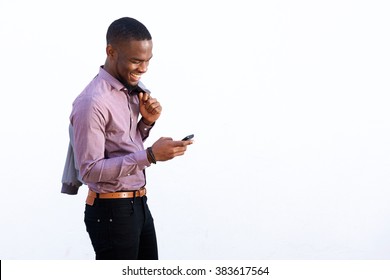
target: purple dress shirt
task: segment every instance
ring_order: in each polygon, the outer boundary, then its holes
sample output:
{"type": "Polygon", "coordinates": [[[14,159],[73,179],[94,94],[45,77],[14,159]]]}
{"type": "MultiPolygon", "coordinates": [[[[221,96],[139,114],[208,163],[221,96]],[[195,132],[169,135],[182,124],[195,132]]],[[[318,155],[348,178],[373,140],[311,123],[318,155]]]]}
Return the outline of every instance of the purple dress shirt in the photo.
{"type": "MultiPolygon", "coordinates": [[[[73,104],[73,108],[70,119],[74,134],[74,152],[82,180],[92,190],[99,193],[104,193],[129,190],[137,190],[146,184],[144,169],[150,165],[143,143],[148,136],[151,128],[139,119],[139,102],[138,95],[129,93],[127,88],[120,82],[101,67],[99,73],[75,100],[73,104]]],[[[143,88],[142,82],[139,87],[143,88]]]]}

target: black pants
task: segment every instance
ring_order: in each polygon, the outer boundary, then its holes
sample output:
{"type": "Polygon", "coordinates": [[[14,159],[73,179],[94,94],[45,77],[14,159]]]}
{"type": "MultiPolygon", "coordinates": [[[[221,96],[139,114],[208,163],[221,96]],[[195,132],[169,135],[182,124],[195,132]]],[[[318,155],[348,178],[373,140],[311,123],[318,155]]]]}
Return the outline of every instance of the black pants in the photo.
{"type": "Polygon", "coordinates": [[[85,224],[98,260],[158,260],[157,242],[153,219],[148,207],[146,195],[144,197],[117,199],[96,199],[93,206],[86,205],[85,212],[85,224]]]}

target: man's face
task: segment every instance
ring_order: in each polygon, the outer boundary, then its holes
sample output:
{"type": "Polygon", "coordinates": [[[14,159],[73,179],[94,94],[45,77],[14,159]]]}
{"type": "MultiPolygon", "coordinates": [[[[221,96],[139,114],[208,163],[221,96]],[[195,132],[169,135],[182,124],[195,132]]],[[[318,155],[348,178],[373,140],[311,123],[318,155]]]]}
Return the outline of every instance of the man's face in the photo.
{"type": "Polygon", "coordinates": [[[126,86],[136,86],[141,78],[142,74],[146,73],[148,68],[149,62],[152,57],[152,49],[153,45],[151,40],[143,40],[141,41],[131,41],[124,43],[119,44],[118,46],[112,47],[113,53],[111,60],[111,74],[124,84],[126,86]]]}

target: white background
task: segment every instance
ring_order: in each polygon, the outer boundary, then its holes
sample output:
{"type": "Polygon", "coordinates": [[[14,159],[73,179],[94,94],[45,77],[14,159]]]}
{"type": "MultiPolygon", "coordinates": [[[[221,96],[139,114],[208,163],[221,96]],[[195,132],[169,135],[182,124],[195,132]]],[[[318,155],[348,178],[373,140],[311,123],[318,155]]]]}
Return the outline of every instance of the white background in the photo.
{"type": "Polygon", "coordinates": [[[84,202],[87,188],[83,187],[76,197],[60,194],[61,179],[68,142],[68,119],[74,99],[97,73],[105,58],[105,36],[108,25],[121,16],[135,17],[146,25],[152,34],[154,43],[154,56],[143,81],[163,105],[163,114],[145,145],[150,145],[162,135],[179,139],[193,132],[197,140],[184,157],[152,166],[148,171],[149,204],[155,219],[158,237],[160,258],[164,260],[267,259],[390,259],[390,171],[390,82],[389,4],[385,0],[275,1],[172,1],[56,1],[0,0],[1,105],[0,109],[1,131],[0,259],[94,259],[94,253],[83,223],[84,202]]]}

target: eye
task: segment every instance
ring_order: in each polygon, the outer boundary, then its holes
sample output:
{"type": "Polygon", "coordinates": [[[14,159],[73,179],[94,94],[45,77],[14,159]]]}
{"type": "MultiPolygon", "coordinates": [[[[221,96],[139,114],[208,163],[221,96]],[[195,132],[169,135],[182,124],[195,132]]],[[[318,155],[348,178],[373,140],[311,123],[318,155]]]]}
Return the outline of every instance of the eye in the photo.
{"type": "Polygon", "coordinates": [[[130,60],[131,63],[134,64],[138,65],[142,63],[142,61],[138,60],[130,60]]]}

